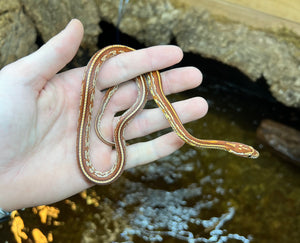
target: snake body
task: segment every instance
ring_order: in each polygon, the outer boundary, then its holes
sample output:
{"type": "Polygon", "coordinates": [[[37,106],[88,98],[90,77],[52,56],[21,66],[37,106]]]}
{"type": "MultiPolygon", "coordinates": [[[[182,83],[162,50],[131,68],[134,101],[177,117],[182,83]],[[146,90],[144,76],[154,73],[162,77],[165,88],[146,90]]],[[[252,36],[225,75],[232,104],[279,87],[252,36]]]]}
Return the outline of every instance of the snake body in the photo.
{"type": "Polygon", "coordinates": [[[88,63],[82,83],[81,97],[80,104],[77,134],[77,141],[76,145],[77,159],[80,168],[85,177],[94,183],[102,185],[110,183],[114,181],[122,174],[126,160],[126,143],[123,135],[125,127],[128,123],[144,106],[147,100],[148,89],[154,100],[164,114],[170,125],[178,136],[185,142],[192,146],[203,148],[220,149],[242,157],[252,158],[256,158],[260,155],[253,147],[241,143],[216,140],[207,140],[195,138],[185,129],[176,112],[173,107],[164,94],[162,84],[160,73],[158,71],[154,71],[141,75],[135,79],[138,87],[138,96],[135,102],[127,111],[123,113],[118,122],[114,131],[114,142],[110,142],[102,136],[99,125],[107,104],[117,88],[117,85],[108,89],[102,101],[102,104],[98,112],[95,127],[95,132],[102,141],[109,145],[114,145],[117,153],[117,159],[110,170],[103,172],[96,170],[91,161],[89,144],[91,125],[91,120],[93,108],[96,83],[97,75],[102,64],[110,58],[119,54],[126,52],[134,51],[134,49],[123,45],[111,45],[96,52],[88,63]]]}

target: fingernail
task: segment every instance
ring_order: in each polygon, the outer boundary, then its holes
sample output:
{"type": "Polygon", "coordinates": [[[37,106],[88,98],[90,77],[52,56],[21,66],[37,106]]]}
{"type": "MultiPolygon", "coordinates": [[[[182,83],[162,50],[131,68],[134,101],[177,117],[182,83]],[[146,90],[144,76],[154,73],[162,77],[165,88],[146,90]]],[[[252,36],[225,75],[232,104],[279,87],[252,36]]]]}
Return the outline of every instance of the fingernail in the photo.
{"type": "Polygon", "coordinates": [[[65,28],[69,27],[69,25],[76,19],[71,19],[71,21],[69,21],[69,22],[66,26],[65,28]]]}

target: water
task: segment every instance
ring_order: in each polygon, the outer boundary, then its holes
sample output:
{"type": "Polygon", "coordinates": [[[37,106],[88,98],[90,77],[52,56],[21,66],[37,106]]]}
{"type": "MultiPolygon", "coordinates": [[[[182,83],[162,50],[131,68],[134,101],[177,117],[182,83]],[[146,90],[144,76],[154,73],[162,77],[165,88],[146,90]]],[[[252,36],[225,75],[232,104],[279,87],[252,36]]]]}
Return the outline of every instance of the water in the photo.
{"type": "MultiPolygon", "coordinates": [[[[52,235],[55,242],[246,242],[296,242],[300,237],[300,184],[299,169],[275,156],[256,141],[255,130],[260,120],[266,116],[280,119],[280,117],[293,118],[294,111],[275,104],[261,101],[258,97],[234,94],[212,82],[200,90],[200,94],[208,99],[210,106],[209,113],[205,118],[187,125],[188,130],[196,136],[203,138],[213,138],[233,140],[253,145],[258,149],[261,155],[258,160],[244,159],[222,151],[206,150],[198,150],[186,145],[179,151],[154,163],[129,170],[116,182],[109,186],[93,187],[84,194],[79,194],[66,200],[52,205],[60,210],[58,218],[48,218],[47,224],[42,224],[38,215],[30,209],[19,212],[25,224],[25,231],[31,240],[31,231],[35,228],[40,229],[44,235],[52,235]]],[[[0,224],[0,242],[14,242],[9,223],[0,224]]],[[[199,89],[192,92],[172,96],[170,100],[178,100],[199,93],[199,89]]],[[[159,134],[155,134],[146,138],[148,139],[159,134]]],[[[290,118],[291,123],[296,121],[290,118]]]]}

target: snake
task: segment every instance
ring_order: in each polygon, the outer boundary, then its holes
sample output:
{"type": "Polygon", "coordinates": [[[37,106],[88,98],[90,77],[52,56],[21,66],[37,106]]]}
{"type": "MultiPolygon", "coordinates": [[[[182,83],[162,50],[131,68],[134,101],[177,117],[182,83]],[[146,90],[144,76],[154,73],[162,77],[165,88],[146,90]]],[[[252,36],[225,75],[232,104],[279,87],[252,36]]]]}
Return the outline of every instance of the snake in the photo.
{"type": "Polygon", "coordinates": [[[177,113],[169,101],[164,93],[161,77],[159,71],[152,71],[148,73],[142,74],[135,78],[138,89],[137,97],[133,105],[120,116],[113,133],[113,142],[106,140],[100,130],[100,125],[104,111],[111,98],[118,88],[118,84],[107,89],[102,101],[96,117],[96,120],[94,125],[95,131],[100,140],[109,145],[113,146],[116,150],[117,156],[116,160],[109,170],[105,171],[100,171],[95,168],[91,160],[90,151],[90,142],[91,124],[95,94],[96,82],[100,68],[105,61],[115,56],[125,52],[136,51],[133,48],[122,45],[110,45],[96,52],[89,61],[85,69],[84,75],[82,80],[76,143],[76,151],[78,164],[81,171],[88,180],[99,185],[105,185],[114,182],[123,172],[126,162],[126,142],[124,138],[124,130],[126,126],[144,107],[146,103],[149,91],[157,105],[161,110],[174,131],[185,143],[198,148],[224,150],[235,155],[247,158],[252,158],[254,159],[259,157],[259,152],[251,146],[242,143],[218,140],[214,140],[200,139],[193,136],[185,129],[177,113]]]}

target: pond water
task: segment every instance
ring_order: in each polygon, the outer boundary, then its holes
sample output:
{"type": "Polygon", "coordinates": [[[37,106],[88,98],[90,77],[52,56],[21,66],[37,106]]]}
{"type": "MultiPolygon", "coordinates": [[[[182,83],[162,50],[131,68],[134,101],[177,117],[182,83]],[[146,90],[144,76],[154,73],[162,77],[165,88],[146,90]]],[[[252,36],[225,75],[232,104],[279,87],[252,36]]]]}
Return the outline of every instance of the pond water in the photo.
{"type": "MultiPolygon", "coordinates": [[[[245,159],[220,151],[208,150],[197,150],[187,145],[173,154],[154,163],[126,171],[118,181],[108,186],[97,186],[61,202],[50,205],[60,210],[58,216],[48,217],[47,223],[42,223],[36,211],[29,209],[18,212],[25,224],[24,231],[30,239],[24,242],[32,242],[32,229],[37,228],[55,242],[219,242],[296,242],[300,237],[300,170],[277,157],[257,142],[255,131],[261,119],[270,118],[280,121],[285,121],[291,125],[299,124],[297,111],[285,108],[267,99],[260,97],[257,92],[244,93],[240,88],[234,87],[225,80],[218,82],[210,74],[210,67],[202,67],[198,67],[205,71],[203,86],[199,89],[171,96],[171,100],[178,100],[197,95],[205,96],[210,106],[209,111],[205,118],[186,125],[187,129],[196,137],[232,140],[252,145],[259,150],[260,156],[257,160],[245,159]]],[[[14,237],[10,230],[11,222],[0,224],[0,242],[14,242],[14,237]]],[[[147,137],[148,140],[160,134],[155,134],[147,137]]]]}

